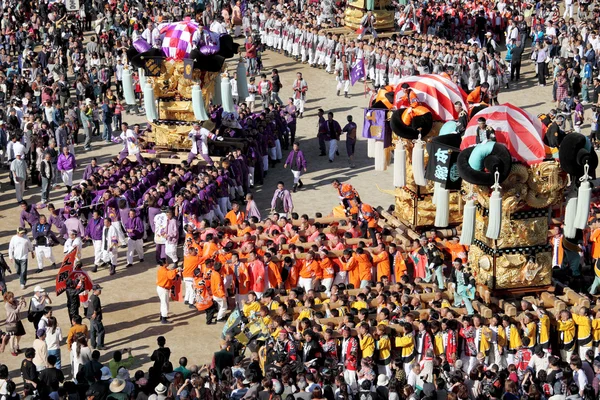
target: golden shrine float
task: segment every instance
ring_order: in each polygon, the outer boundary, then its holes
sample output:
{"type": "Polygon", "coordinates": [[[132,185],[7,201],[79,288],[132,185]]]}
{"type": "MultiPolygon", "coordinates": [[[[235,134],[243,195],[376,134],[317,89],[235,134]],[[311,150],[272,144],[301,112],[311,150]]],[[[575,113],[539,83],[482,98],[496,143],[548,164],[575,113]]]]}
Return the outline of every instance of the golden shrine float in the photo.
{"type": "Polygon", "coordinates": [[[561,208],[565,197],[563,251],[573,270],[578,270],[577,241],[587,224],[591,193],[590,181],[598,164],[598,158],[588,138],[574,132],[566,136],[557,153],[544,144],[545,126],[536,117],[510,104],[488,107],[480,106],[466,127],[458,126],[453,110],[442,107],[462,100],[466,111],[465,97],[454,83],[442,77],[424,75],[406,78],[395,88],[386,88],[375,97],[368,112],[385,111],[387,121],[393,131],[395,216],[409,228],[417,232],[460,225],[461,243],[469,246],[469,262],[476,281],[494,291],[516,293],[526,290],[544,290],[552,284],[553,247],[548,237],[554,208],[561,208]],[[478,129],[478,118],[484,118],[489,131],[487,136],[478,129]]]}

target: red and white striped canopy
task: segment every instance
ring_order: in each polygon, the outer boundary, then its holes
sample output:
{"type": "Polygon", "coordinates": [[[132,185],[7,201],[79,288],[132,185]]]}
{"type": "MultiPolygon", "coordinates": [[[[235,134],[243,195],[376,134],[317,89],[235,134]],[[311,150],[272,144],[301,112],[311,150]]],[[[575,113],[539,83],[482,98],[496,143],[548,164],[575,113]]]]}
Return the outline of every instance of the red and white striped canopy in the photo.
{"type": "Polygon", "coordinates": [[[431,110],[434,120],[448,121],[458,119],[458,114],[455,110],[454,102],[461,101],[464,110],[468,109],[466,100],[467,96],[465,92],[449,79],[443,76],[435,74],[424,74],[426,75],[408,76],[401,79],[399,84],[395,87],[395,98],[394,103],[396,106],[403,93],[402,84],[407,83],[412,89],[421,103],[431,110]]]}
{"type": "Polygon", "coordinates": [[[522,109],[510,104],[506,103],[501,105],[488,107],[475,114],[471,119],[466,129],[461,145],[461,150],[467,148],[476,144],[477,126],[477,120],[481,117],[485,118],[487,125],[494,128],[497,142],[505,145],[508,149],[512,157],[525,164],[530,165],[538,163],[544,160],[546,154],[543,139],[545,130],[540,120],[522,109]]]}

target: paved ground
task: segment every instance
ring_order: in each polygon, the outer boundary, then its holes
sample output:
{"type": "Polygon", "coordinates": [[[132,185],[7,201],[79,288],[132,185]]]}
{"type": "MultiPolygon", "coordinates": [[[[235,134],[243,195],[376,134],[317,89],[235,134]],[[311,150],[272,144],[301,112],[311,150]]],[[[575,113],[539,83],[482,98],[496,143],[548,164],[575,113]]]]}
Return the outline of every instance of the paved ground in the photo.
{"type": "MultiPolygon", "coordinates": [[[[108,361],[113,350],[130,347],[144,369],[149,368],[149,355],[156,346],[156,336],[165,335],[175,363],[181,355],[186,355],[191,363],[203,364],[210,361],[213,352],[217,350],[221,325],[207,327],[203,316],[181,304],[171,304],[171,325],[158,324],[159,306],[155,282],[154,254],[148,254],[144,265],[136,264],[128,270],[124,269],[124,251],[120,250],[117,274],[111,278],[105,269],[93,275],[94,282],[103,285],[104,321],[107,333],[106,340],[107,351],[102,354],[102,361],[108,361]]],[[[308,172],[304,178],[305,187],[293,196],[296,212],[312,215],[316,212],[329,213],[337,201],[337,196],[330,185],[331,179],[350,180],[360,193],[364,201],[376,206],[387,206],[393,202],[392,197],[377,190],[376,183],[383,189],[392,189],[392,171],[375,172],[372,159],[367,158],[366,141],[360,140],[357,145],[356,169],[349,168],[343,142],[340,151],[341,157],[329,164],[326,157],[318,157],[318,146],[316,138],[316,113],[318,108],[334,112],[337,120],[343,125],[348,114],[352,115],[362,130],[363,108],[366,104],[362,85],[358,84],[351,90],[352,98],[336,97],[335,79],[323,71],[302,65],[281,55],[268,53],[263,62],[269,68],[277,67],[281,74],[283,86],[281,97],[291,94],[291,88],[296,71],[302,71],[309,86],[307,108],[304,119],[298,120],[298,136],[308,161],[308,172]]],[[[537,88],[532,68],[528,65],[517,88],[501,93],[500,100],[523,107],[535,115],[550,108],[551,87],[537,88]]],[[[6,254],[9,241],[18,224],[19,209],[16,205],[14,190],[9,186],[6,170],[1,170],[0,177],[2,188],[0,192],[0,251],[6,254]]],[[[290,170],[283,170],[280,164],[276,170],[270,170],[264,186],[256,188],[256,199],[261,209],[266,213],[276,182],[282,180],[291,187],[292,177],[290,170]]],[[[56,270],[46,269],[43,273],[31,275],[26,291],[20,290],[15,274],[8,278],[8,287],[19,296],[30,297],[32,288],[38,284],[53,292],[56,270]]],[[[94,143],[93,151],[84,153],[78,145],[79,178],[85,164],[94,156],[102,163],[120,150],[120,146],[94,143]]],[[[69,327],[64,296],[57,298],[52,294],[56,315],[64,333],[69,327]]],[[[22,356],[12,357],[8,351],[0,355],[0,362],[8,364],[13,377],[17,377],[22,356]]],[[[22,341],[22,348],[30,346],[34,338],[31,325],[22,312],[27,334],[22,341]]],[[[39,188],[35,187],[27,191],[26,198],[32,202],[39,201],[39,188]]],[[[84,266],[89,267],[92,263],[93,250],[87,247],[84,251],[84,266]]],[[[53,194],[52,200],[60,205],[63,191],[53,194]]],[[[68,352],[65,345],[62,350],[63,364],[68,364],[68,352]]],[[[62,253],[62,245],[53,250],[58,260],[62,253]]],[[[4,324],[5,313],[3,309],[0,313],[0,329],[4,324]]],[[[141,117],[129,117],[128,122],[141,122],[141,117]]],[[[154,246],[146,243],[146,252],[152,253],[154,246]]]]}

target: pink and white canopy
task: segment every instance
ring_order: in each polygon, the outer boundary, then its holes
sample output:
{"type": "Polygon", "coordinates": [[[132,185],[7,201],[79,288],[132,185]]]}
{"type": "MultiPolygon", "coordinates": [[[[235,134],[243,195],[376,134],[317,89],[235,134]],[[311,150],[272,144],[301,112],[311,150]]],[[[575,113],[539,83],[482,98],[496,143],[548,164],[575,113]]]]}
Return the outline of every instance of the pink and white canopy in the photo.
{"type": "Polygon", "coordinates": [[[540,120],[526,111],[511,104],[506,103],[498,106],[491,106],[484,109],[479,112],[472,117],[466,129],[461,145],[461,150],[467,148],[476,144],[476,138],[478,126],[477,120],[481,117],[485,118],[488,126],[494,128],[497,142],[505,145],[508,149],[512,157],[525,164],[530,165],[538,163],[544,160],[546,152],[543,140],[545,130],[540,120]]]}
{"type": "Polygon", "coordinates": [[[455,110],[454,103],[458,101],[462,104],[464,110],[468,110],[466,98],[466,93],[451,80],[441,75],[433,74],[424,74],[426,75],[408,76],[401,79],[399,84],[395,87],[395,98],[394,103],[396,106],[403,93],[402,84],[407,83],[411,88],[421,103],[430,109],[435,120],[448,121],[458,119],[458,114],[455,110]]]}

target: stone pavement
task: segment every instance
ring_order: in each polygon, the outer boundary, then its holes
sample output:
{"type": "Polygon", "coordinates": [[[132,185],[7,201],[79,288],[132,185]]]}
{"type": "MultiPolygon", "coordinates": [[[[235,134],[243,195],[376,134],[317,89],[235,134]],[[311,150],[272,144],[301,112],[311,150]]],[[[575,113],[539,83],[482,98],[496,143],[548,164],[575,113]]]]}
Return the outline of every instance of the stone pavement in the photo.
{"type": "MultiPolygon", "coordinates": [[[[181,303],[171,304],[171,325],[159,324],[159,303],[156,291],[154,254],[146,254],[144,265],[136,264],[125,271],[125,251],[120,249],[117,274],[111,277],[106,268],[92,275],[94,282],[103,285],[102,297],[107,351],[102,352],[102,362],[108,362],[113,351],[131,347],[138,362],[137,366],[147,371],[150,364],[150,354],[156,347],[156,336],[164,335],[172,352],[171,360],[176,368],[179,357],[185,355],[191,364],[210,363],[213,352],[217,350],[223,324],[206,326],[204,317],[181,303]]],[[[356,168],[351,169],[346,159],[344,139],[340,144],[340,156],[331,165],[325,157],[319,157],[318,144],[316,137],[316,116],[318,107],[335,113],[334,117],[343,127],[347,115],[352,115],[361,131],[363,110],[367,103],[362,84],[358,83],[351,90],[351,98],[336,97],[336,83],[334,77],[321,70],[308,67],[281,55],[268,52],[263,61],[270,75],[270,68],[278,68],[282,79],[283,88],[280,97],[284,99],[292,94],[291,88],[297,71],[302,71],[309,87],[304,118],[298,120],[297,136],[308,161],[308,172],[303,178],[305,186],[293,196],[295,211],[313,216],[317,211],[327,215],[338,202],[337,194],[330,185],[331,180],[337,178],[343,181],[349,181],[356,187],[364,201],[374,206],[387,206],[393,203],[393,197],[376,189],[392,189],[392,169],[382,172],[374,172],[373,159],[368,159],[366,141],[359,140],[356,147],[356,168]]],[[[539,88],[529,61],[523,61],[526,65],[520,82],[512,90],[500,92],[500,101],[523,107],[534,115],[551,109],[551,86],[539,88]]],[[[16,203],[14,191],[9,184],[6,169],[0,172],[0,252],[7,254],[9,240],[15,233],[18,223],[20,210],[16,203]]],[[[292,174],[280,164],[273,170],[269,170],[264,186],[255,188],[255,198],[264,217],[270,207],[270,200],[277,182],[282,179],[289,188],[292,184],[292,174]]],[[[40,285],[52,294],[57,271],[46,268],[42,274],[31,274],[26,290],[20,290],[17,277],[13,274],[8,277],[8,288],[20,296],[31,297],[33,286],[40,285]]],[[[121,145],[107,145],[101,142],[94,142],[92,151],[84,153],[81,145],[77,146],[78,170],[75,178],[80,178],[83,170],[92,157],[97,157],[100,163],[104,163],[121,149],[121,145]]],[[[66,338],[69,327],[65,297],[52,295],[55,314],[66,338]]],[[[0,357],[0,362],[8,364],[12,378],[20,376],[18,370],[23,356],[13,357],[6,350],[0,357]]],[[[22,316],[27,333],[22,339],[21,348],[31,347],[34,337],[33,328],[23,311],[22,316]]],[[[93,262],[93,249],[86,247],[83,252],[84,268],[89,269],[93,262]]],[[[40,188],[33,187],[26,192],[26,198],[30,203],[39,201],[40,188]]],[[[68,349],[63,345],[62,356],[65,374],[70,373],[68,349]]],[[[63,190],[57,188],[51,198],[57,207],[62,205],[63,190]]],[[[62,245],[54,248],[54,255],[59,263],[62,258],[62,245]]],[[[143,117],[129,116],[124,118],[128,123],[143,122],[143,117]]],[[[153,243],[147,243],[144,248],[147,253],[154,253],[153,243]]],[[[0,330],[4,327],[5,310],[0,312],[0,330]]],[[[35,270],[35,260],[30,260],[30,271],[35,270]]],[[[236,67],[232,61],[231,70],[236,67]]]]}

